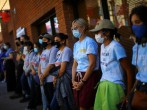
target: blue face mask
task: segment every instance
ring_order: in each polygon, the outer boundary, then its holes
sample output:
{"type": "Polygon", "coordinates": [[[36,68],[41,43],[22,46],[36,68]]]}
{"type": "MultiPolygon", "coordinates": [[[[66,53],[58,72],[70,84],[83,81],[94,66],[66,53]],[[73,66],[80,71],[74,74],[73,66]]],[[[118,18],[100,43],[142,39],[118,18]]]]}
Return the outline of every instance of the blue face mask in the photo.
{"type": "Polygon", "coordinates": [[[81,37],[81,33],[77,30],[72,30],[73,36],[76,38],[80,38],[81,37]]]}
{"type": "Polygon", "coordinates": [[[134,25],[133,24],[132,29],[134,33],[137,38],[141,38],[144,37],[147,32],[147,26],[144,24],[140,25],[134,25]]]}
{"type": "Polygon", "coordinates": [[[42,44],[43,43],[42,39],[39,39],[39,43],[42,44]]]}
{"type": "Polygon", "coordinates": [[[34,48],[34,52],[37,53],[38,53],[38,48],[34,48]]]}

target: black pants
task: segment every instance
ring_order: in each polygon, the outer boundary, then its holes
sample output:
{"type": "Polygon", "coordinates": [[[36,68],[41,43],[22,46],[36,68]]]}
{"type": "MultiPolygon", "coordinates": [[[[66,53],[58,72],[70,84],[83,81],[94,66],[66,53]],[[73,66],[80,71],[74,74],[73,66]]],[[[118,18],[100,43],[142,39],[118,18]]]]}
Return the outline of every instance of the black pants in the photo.
{"type": "Polygon", "coordinates": [[[15,93],[18,94],[22,94],[22,90],[21,81],[21,76],[23,73],[23,63],[21,63],[17,65],[16,70],[17,68],[16,80],[16,84],[15,93]]]}
{"type": "Polygon", "coordinates": [[[12,59],[8,59],[8,61],[7,59],[5,65],[6,75],[7,89],[8,93],[10,91],[14,91],[16,87],[16,82],[15,69],[15,64],[13,60],[12,59]]]}
{"type": "Polygon", "coordinates": [[[53,97],[54,91],[54,87],[52,82],[46,82],[43,87],[44,87],[44,91],[48,102],[48,107],[50,110],[50,105],[53,97]]]}

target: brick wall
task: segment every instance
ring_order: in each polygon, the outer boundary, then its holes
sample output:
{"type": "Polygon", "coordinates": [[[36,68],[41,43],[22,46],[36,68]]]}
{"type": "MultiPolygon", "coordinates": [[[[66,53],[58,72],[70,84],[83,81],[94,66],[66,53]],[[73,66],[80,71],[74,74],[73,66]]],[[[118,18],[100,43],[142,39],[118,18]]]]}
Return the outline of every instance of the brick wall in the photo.
{"type": "MultiPolygon", "coordinates": [[[[55,11],[59,24],[59,31],[65,33],[66,33],[70,36],[69,39],[68,44],[71,48],[73,44],[73,38],[71,32],[71,22],[72,22],[74,18],[73,14],[73,10],[71,4],[69,3],[63,2],[63,0],[9,0],[10,2],[11,14],[11,18],[9,22],[10,23],[7,23],[8,28],[7,31],[8,31],[7,34],[8,38],[13,32],[13,39],[17,38],[16,37],[16,29],[20,27],[24,27],[26,28],[26,32],[30,37],[31,41],[35,42],[36,41],[38,36],[36,28],[32,24],[34,23],[41,18],[50,11],[50,10],[55,9],[55,11]],[[16,13],[13,12],[14,8],[16,9],[16,13]]],[[[6,36],[6,33],[4,33],[4,36],[6,36]]],[[[6,39],[5,37],[4,39],[6,39]]]]}

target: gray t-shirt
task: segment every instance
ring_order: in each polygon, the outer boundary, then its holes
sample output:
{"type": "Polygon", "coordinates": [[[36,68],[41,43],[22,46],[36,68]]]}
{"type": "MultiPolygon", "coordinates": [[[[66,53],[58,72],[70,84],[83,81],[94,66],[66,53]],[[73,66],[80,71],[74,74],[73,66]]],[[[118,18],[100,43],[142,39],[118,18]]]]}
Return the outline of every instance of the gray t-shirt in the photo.
{"type": "Polygon", "coordinates": [[[55,66],[60,66],[62,62],[68,62],[68,63],[66,67],[66,71],[71,77],[72,71],[73,58],[73,54],[71,49],[67,47],[66,47],[62,50],[64,51],[60,51],[60,50],[57,52],[55,66]]]}
{"type": "MultiPolygon", "coordinates": [[[[49,64],[54,64],[56,60],[56,55],[58,51],[58,49],[57,48],[53,46],[51,49],[45,49],[42,53],[40,57],[41,72],[41,74],[43,74],[46,68],[49,64]]],[[[53,76],[49,75],[48,75],[46,79],[46,82],[53,82],[53,76]]]]}

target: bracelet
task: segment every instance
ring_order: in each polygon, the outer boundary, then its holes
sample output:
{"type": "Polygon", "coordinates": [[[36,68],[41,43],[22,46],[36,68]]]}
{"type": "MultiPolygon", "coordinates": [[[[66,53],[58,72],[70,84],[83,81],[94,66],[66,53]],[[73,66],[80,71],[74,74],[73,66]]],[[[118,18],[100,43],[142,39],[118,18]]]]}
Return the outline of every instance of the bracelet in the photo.
{"type": "Polygon", "coordinates": [[[81,81],[81,82],[85,84],[86,82],[86,80],[85,82],[82,78],[81,81]]]}

